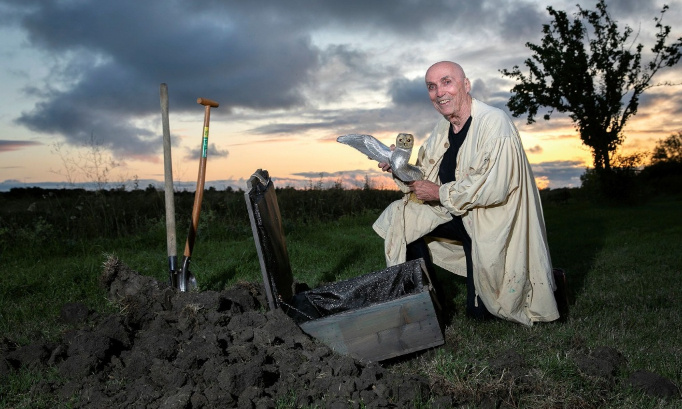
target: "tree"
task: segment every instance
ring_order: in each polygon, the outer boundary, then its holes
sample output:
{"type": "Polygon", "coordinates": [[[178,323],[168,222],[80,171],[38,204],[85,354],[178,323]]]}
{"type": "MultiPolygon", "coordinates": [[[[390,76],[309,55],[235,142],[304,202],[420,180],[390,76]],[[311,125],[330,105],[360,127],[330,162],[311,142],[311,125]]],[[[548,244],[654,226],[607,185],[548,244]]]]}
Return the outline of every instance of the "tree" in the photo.
{"type": "Polygon", "coordinates": [[[510,70],[500,70],[503,75],[517,80],[507,105],[515,117],[528,113],[527,124],[533,124],[540,107],[546,107],[550,109],[544,116],[544,120],[549,120],[554,111],[568,113],[580,135],[582,142],[591,149],[596,171],[611,169],[611,157],[624,140],[623,128],[630,117],[636,114],[640,96],[644,91],[653,86],[652,79],[661,68],[674,66],[679,60],[682,50],[682,37],[672,44],[666,45],[671,28],[662,24],[662,18],[669,6],[664,6],[659,17],[654,18],[658,30],[655,44],[651,49],[654,58],[642,66],[642,43],[634,45],[633,30],[627,26],[620,32],[616,22],[608,14],[605,0],[600,0],[596,6],[596,11],[585,10],[578,5],[579,10],[571,22],[566,12],[546,7],[553,20],[542,27],[543,37],[540,45],[529,43],[525,44],[534,54],[524,62],[530,73],[525,75],[516,65],[510,70]]]}
{"type": "Polygon", "coordinates": [[[671,135],[668,138],[658,141],[652,153],[651,163],[654,164],[665,162],[673,162],[682,163],[682,131],[681,131],[671,135]]]}

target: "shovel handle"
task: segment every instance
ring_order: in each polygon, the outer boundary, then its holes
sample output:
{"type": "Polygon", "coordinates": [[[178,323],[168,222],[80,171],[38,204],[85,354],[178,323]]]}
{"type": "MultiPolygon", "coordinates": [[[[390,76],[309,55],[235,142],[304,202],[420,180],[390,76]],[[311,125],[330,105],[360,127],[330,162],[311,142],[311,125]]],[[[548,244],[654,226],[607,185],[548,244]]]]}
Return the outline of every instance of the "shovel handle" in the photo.
{"type": "Polygon", "coordinates": [[[219,107],[219,103],[215,101],[205,98],[198,98],[196,103],[206,106],[215,107],[213,108],[219,107]]]}
{"type": "Polygon", "coordinates": [[[201,204],[203,199],[206,169],[210,115],[210,108],[219,106],[218,102],[205,98],[198,98],[197,103],[205,106],[204,121],[204,127],[202,137],[202,146],[200,159],[199,170],[195,194],[195,198],[192,211],[192,219],[183,255],[188,263],[192,254],[198,227],[201,209],[201,204]]]}
{"type": "Polygon", "coordinates": [[[162,83],[160,87],[160,98],[162,117],[163,143],[164,153],[164,186],[166,219],[167,245],[168,256],[173,257],[177,255],[174,197],[173,179],[171,149],[171,139],[169,125],[169,101],[167,84],[162,83]]]}

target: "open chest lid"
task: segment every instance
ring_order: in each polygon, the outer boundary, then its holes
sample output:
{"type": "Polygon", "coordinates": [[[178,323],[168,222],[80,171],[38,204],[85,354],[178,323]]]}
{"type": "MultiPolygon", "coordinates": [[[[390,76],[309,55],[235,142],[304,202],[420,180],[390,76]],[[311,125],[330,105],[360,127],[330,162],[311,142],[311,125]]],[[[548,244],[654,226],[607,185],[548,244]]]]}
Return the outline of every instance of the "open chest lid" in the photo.
{"type": "Polygon", "coordinates": [[[313,319],[394,299],[421,291],[426,283],[431,289],[431,282],[422,259],[413,260],[370,273],[318,287],[297,294],[294,288],[294,279],[286,244],[285,235],[274,185],[266,170],[258,169],[247,182],[246,202],[266,293],[270,309],[282,308],[298,322],[313,319]]]}
{"type": "Polygon", "coordinates": [[[285,236],[274,186],[267,170],[258,169],[248,180],[245,198],[257,251],[269,306],[273,311],[284,300],[289,301],[293,295],[293,276],[287,250],[285,236]]]}

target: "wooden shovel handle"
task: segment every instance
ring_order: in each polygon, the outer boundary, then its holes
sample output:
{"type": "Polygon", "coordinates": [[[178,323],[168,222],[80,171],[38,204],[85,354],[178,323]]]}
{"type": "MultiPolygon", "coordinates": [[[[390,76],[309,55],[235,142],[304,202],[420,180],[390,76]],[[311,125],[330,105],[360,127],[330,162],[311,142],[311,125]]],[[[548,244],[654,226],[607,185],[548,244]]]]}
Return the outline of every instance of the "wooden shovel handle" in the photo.
{"type": "Polygon", "coordinates": [[[203,135],[202,140],[202,152],[200,157],[199,172],[198,176],[194,202],[192,212],[192,219],[188,235],[184,252],[185,258],[190,258],[192,253],[197,231],[201,209],[201,204],[203,199],[206,170],[209,128],[210,114],[210,108],[219,106],[219,102],[204,98],[198,98],[197,103],[205,106],[203,135]]]}
{"type": "Polygon", "coordinates": [[[166,83],[160,84],[160,100],[162,115],[163,145],[164,155],[164,187],[165,199],[166,221],[167,245],[168,257],[177,257],[176,236],[176,229],[172,165],[171,150],[171,139],[169,125],[169,106],[168,87],[166,83]]]}
{"type": "Polygon", "coordinates": [[[215,107],[219,107],[219,103],[215,101],[205,98],[198,98],[197,101],[197,103],[205,106],[215,107]]]}

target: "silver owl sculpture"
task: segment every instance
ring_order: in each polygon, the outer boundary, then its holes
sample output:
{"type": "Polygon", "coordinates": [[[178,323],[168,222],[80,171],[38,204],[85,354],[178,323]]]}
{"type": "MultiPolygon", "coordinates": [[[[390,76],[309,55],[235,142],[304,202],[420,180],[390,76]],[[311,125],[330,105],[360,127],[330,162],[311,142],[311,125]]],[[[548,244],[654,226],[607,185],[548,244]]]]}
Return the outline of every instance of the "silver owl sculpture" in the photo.
{"type": "Polygon", "coordinates": [[[394,176],[403,181],[408,182],[423,179],[423,175],[419,168],[408,163],[414,143],[414,139],[413,135],[405,133],[399,133],[396,139],[395,149],[393,151],[371,135],[357,134],[350,134],[337,137],[337,142],[343,143],[356,149],[366,155],[371,159],[381,162],[388,163],[391,167],[394,176]]]}

